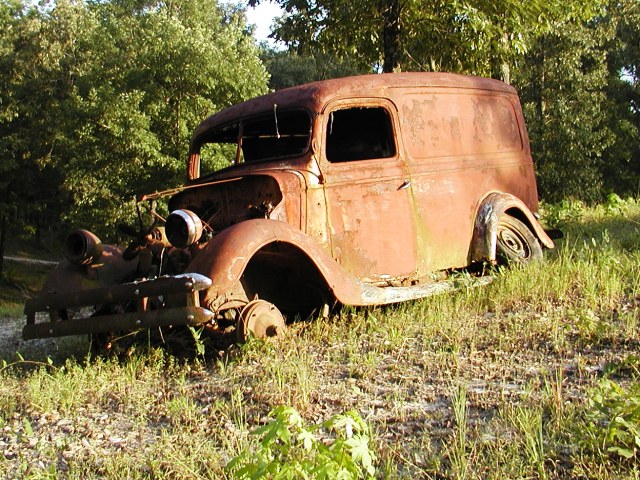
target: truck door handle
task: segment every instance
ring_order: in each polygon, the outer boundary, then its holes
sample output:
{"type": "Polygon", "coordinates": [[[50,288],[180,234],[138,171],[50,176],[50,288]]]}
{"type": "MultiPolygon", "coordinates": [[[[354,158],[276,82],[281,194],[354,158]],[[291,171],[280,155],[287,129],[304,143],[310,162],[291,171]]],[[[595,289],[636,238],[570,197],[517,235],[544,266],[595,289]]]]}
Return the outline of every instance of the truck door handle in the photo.
{"type": "Polygon", "coordinates": [[[399,191],[407,188],[411,185],[411,181],[407,179],[406,178],[400,186],[399,186],[397,190],[399,191]]]}

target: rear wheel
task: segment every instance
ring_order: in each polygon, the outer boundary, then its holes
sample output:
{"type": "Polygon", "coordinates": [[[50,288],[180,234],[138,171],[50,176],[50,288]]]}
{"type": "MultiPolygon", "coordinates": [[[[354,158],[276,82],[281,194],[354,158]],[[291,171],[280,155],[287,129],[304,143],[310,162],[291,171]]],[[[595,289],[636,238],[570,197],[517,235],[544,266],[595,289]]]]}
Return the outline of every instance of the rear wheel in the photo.
{"type": "Polygon", "coordinates": [[[518,263],[525,263],[542,259],[542,249],[538,240],[528,227],[521,221],[509,215],[504,215],[500,218],[497,230],[497,235],[496,256],[499,264],[518,263]]]}

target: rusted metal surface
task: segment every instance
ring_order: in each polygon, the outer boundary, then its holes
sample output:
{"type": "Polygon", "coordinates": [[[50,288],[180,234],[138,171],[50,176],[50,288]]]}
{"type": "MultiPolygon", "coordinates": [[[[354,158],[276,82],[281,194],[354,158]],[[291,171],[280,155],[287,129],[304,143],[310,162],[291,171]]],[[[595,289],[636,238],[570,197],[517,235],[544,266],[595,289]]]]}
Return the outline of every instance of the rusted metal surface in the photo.
{"type": "Polygon", "coordinates": [[[247,341],[251,335],[257,338],[263,339],[271,337],[282,336],[286,330],[286,326],[284,318],[278,309],[272,304],[263,300],[258,299],[250,302],[243,308],[240,314],[237,327],[238,339],[241,343],[247,341]]]}
{"type": "Polygon", "coordinates": [[[123,259],[124,248],[107,244],[103,246],[103,253],[97,262],[86,265],[74,265],[65,260],[60,263],[46,279],[41,294],[47,294],[51,292],[75,292],[98,287],[107,286],[127,281],[135,273],[137,266],[136,262],[128,262],[123,259]]]}
{"type": "MultiPolygon", "coordinates": [[[[167,232],[136,243],[135,251],[104,245],[84,233],[71,239],[70,246],[81,246],[77,262],[63,262],[48,281],[41,296],[27,305],[28,314],[47,306],[52,314],[80,303],[100,306],[133,301],[131,284],[119,286],[136,278],[190,272],[213,280],[199,292],[202,308],[195,299],[189,304],[198,309],[195,322],[205,321],[212,329],[232,311],[238,316],[255,302],[256,297],[270,305],[263,313],[250,309],[255,318],[272,309],[287,311],[305,311],[327,304],[371,305],[392,303],[430,295],[456,287],[444,272],[479,262],[496,262],[497,225],[504,214],[519,219],[532,233],[532,238],[548,249],[555,245],[536,220],[538,199],[529,142],[518,97],[513,88],[498,81],[451,74],[407,73],[362,76],[318,82],[275,92],[223,110],[202,122],[193,135],[188,156],[188,184],[141,197],[148,204],[153,218],[162,218],[153,211],[154,202],[168,200],[167,232]]],[[[135,328],[136,311],[72,322],[56,332],[102,331],[106,328],[135,328]]],[[[184,324],[183,304],[155,302],[158,310],[144,308],[143,326],[169,324],[172,310],[184,324]]],[[[169,298],[174,285],[167,279],[154,285],[149,297],[169,298]]],[[[46,327],[34,327],[32,317],[26,335],[46,335],[46,327]]]]}
{"type": "Polygon", "coordinates": [[[203,290],[211,286],[211,279],[198,274],[182,274],[170,277],[162,277],[152,280],[145,280],[100,288],[82,290],[63,293],[49,293],[27,301],[25,305],[25,314],[30,315],[36,312],[57,310],[70,307],[87,306],[104,303],[118,303],[128,301],[139,300],[143,298],[167,294],[193,292],[203,290]]]}
{"type": "Polygon", "coordinates": [[[200,306],[198,292],[211,286],[211,280],[203,275],[191,273],[105,287],[58,293],[43,294],[26,302],[25,309],[28,324],[24,327],[23,334],[24,339],[54,336],[106,332],[114,330],[127,330],[174,325],[189,325],[201,323],[211,320],[213,314],[200,306]],[[137,306],[136,311],[104,316],[94,316],[76,319],[61,319],[61,312],[76,307],[124,303],[137,306]],[[185,307],[149,310],[147,299],[176,294],[186,294],[184,301],[185,307]],[[49,313],[49,321],[36,323],[36,315],[39,311],[49,313]]]}
{"type": "Polygon", "coordinates": [[[162,327],[193,326],[209,322],[213,319],[213,313],[201,307],[174,307],[157,310],[93,316],[85,319],[74,319],[55,322],[49,322],[26,325],[23,330],[23,339],[31,339],[86,334],[105,333],[119,331],[133,331],[137,330],[162,327]]]}

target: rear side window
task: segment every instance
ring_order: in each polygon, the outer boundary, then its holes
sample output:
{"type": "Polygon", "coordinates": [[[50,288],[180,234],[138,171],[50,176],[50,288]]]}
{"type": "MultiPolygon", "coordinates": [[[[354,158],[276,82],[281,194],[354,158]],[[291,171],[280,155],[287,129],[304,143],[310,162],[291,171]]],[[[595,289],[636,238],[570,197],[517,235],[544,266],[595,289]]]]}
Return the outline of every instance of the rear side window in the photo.
{"type": "Polygon", "coordinates": [[[386,158],[395,156],[396,151],[390,115],[387,110],[381,107],[359,107],[336,110],[330,113],[326,130],[326,151],[327,159],[331,162],[340,162],[371,159],[386,158]]]}

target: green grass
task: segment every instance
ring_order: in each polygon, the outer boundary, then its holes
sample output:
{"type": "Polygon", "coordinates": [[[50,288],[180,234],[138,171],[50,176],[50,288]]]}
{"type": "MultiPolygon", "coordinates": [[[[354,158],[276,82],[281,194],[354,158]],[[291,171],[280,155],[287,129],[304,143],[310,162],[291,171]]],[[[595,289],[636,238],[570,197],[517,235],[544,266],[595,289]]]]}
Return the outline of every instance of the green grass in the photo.
{"type": "Polygon", "coordinates": [[[25,300],[39,291],[46,275],[51,271],[53,267],[49,265],[37,264],[27,265],[12,261],[4,260],[3,274],[0,278],[0,317],[11,316],[19,316],[22,312],[25,300]]]}
{"type": "MultiPolygon", "coordinates": [[[[74,355],[59,356],[60,343],[45,343],[17,358],[13,351],[0,351],[0,448],[0,478],[230,478],[232,472],[224,467],[234,458],[251,459],[251,452],[265,454],[265,438],[251,433],[270,422],[269,412],[285,404],[300,413],[304,425],[318,425],[353,409],[371,429],[370,451],[376,456],[376,478],[500,479],[505,478],[639,478],[637,446],[640,363],[640,204],[619,199],[594,209],[578,204],[548,207],[554,224],[565,231],[565,238],[537,265],[500,271],[491,285],[390,307],[361,310],[347,309],[329,318],[291,325],[288,335],[277,343],[256,341],[220,353],[209,348],[198,360],[178,359],[163,350],[139,348],[118,360],[90,357],[85,342],[78,341],[74,355]]],[[[283,469],[289,471],[309,458],[293,442],[286,450],[277,445],[283,469]]],[[[3,316],[19,316],[21,300],[2,291],[3,316]]],[[[9,284],[37,285],[38,273],[14,271],[9,284]]],[[[318,448],[332,443],[328,432],[313,429],[318,448]]]]}

